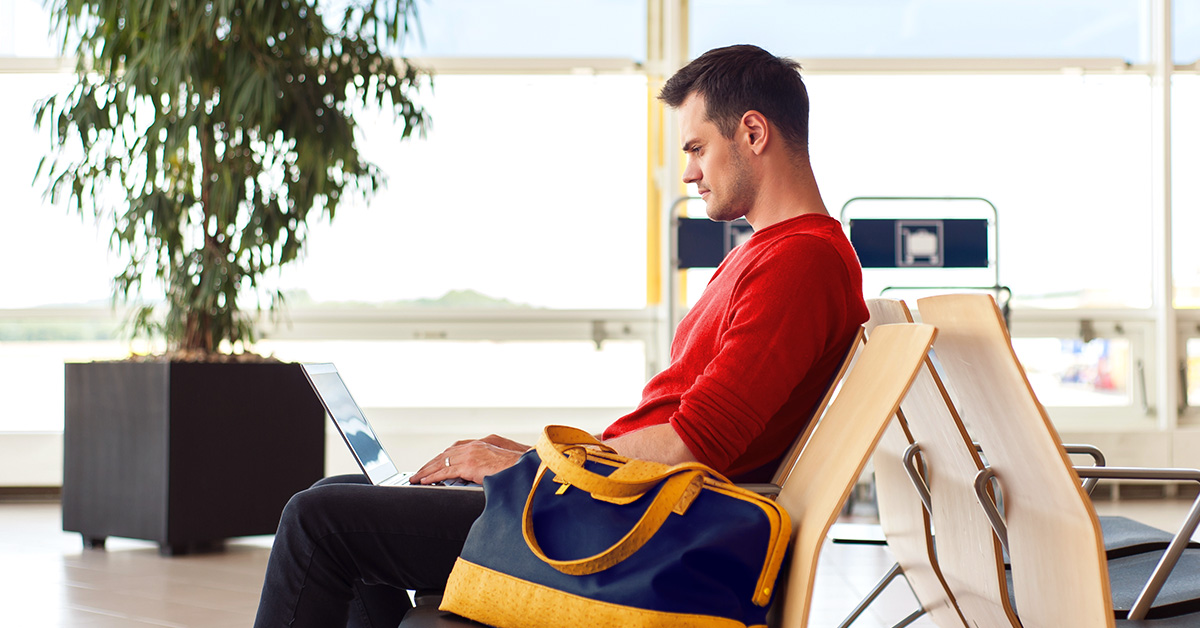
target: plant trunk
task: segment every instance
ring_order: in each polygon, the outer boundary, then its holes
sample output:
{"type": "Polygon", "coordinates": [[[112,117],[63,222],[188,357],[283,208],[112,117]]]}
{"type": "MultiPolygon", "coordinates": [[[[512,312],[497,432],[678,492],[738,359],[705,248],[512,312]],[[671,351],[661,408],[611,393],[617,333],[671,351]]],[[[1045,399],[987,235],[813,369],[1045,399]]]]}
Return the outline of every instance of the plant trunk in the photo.
{"type": "Polygon", "coordinates": [[[199,253],[202,260],[199,266],[200,275],[196,284],[188,287],[189,295],[188,302],[180,305],[187,308],[184,315],[185,331],[181,350],[214,353],[217,348],[213,335],[213,313],[216,305],[211,289],[213,278],[207,275],[220,271],[219,267],[210,262],[211,249],[215,244],[211,229],[216,229],[216,211],[213,205],[213,178],[216,167],[215,133],[212,120],[205,116],[199,130],[202,171],[200,199],[203,213],[202,231],[203,235],[202,249],[199,253]]]}

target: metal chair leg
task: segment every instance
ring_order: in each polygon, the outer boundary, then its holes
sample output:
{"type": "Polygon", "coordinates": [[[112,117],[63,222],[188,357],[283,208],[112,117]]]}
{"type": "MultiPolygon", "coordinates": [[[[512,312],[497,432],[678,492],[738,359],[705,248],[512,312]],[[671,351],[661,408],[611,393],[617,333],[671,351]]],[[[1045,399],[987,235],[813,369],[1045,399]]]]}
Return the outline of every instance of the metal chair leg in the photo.
{"type": "Polygon", "coordinates": [[[839,628],[848,628],[869,606],[896,577],[901,575],[902,571],[900,566],[897,562],[891,568],[843,622],[839,626],[839,628]]]}
{"type": "Polygon", "coordinates": [[[921,608],[896,624],[893,628],[903,628],[911,624],[926,613],[925,609],[921,608]]]}
{"type": "MultiPolygon", "coordinates": [[[[896,577],[903,575],[900,565],[896,563],[891,568],[843,622],[839,626],[839,628],[847,628],[856,620],[896,577]]],[[[914,622],[926,613],[925,608],[920,608],[893,626],[893,628],[904,628],[914,622]]]]}

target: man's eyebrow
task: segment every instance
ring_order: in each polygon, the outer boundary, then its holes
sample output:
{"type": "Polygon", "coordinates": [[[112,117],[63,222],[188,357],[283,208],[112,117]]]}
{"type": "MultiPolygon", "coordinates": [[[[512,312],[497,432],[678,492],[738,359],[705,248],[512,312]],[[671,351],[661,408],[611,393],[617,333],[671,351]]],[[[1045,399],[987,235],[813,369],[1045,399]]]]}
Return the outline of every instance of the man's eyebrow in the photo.
{"type": "Polygon", "coordinates": [[[682,147],[682,151],[686,153],[691,151],[694,148],[698,141],[696,140],[688,140],[682,147]]]}

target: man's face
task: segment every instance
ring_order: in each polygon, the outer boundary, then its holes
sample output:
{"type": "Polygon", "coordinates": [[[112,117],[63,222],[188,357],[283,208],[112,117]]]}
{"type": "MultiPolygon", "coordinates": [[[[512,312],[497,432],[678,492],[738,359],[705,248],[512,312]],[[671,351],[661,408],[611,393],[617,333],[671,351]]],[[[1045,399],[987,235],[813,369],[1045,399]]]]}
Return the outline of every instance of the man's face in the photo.
{"type": "Polygon", "coordinates": [[[714,123],[707,119],[706,105],[702,95],[693,94],[679,107],[680,133],[683,149],[687,156],[687,164],[683,176],[684,183],[696,183],[699,193],[706,203],[706,212],[710,219],[718,221],[731,221],[744,216],[752,205],[755,192],[747,160],[741,153],[734,140],[725,137],[714,123]]]}

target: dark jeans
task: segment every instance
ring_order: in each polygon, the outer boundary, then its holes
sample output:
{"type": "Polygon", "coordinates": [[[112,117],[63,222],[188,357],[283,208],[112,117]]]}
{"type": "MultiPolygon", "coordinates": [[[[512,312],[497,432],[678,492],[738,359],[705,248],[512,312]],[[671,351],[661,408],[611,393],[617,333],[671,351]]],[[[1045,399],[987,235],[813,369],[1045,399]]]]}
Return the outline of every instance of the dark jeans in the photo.
{"type": "Polygon", "coordinates": [[[285,626],[331,628],[350,625],[395,628],[410,607],[406,590],[443,588],[472,524],[484,508],[483,492],[437,488],[371,486],[363,476],[338,476],[320,481],[311,488],[296,494],[285,507],[271,552],[256,621],[255,628],[285,626]]]}

